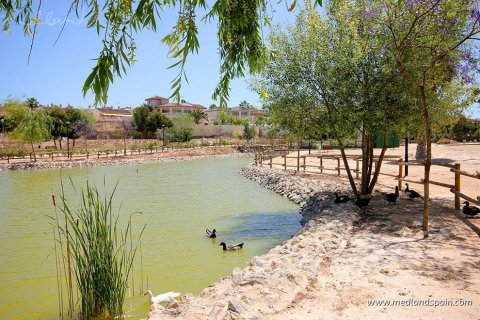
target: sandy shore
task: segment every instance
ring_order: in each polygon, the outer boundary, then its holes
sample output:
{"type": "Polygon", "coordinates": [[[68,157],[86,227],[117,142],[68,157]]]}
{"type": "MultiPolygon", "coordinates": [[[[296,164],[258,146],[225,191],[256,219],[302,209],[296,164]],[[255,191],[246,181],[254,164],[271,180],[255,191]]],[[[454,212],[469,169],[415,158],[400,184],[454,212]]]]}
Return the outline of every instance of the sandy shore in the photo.
{"type": "MultiPolygon", "coordinates": [[[[181,301],[167,306],[153,306],[149,319],[370,319],[477,319],[480,308],[480,281],[478,277],[480,261],[479,236],[474,230],[478,230],[472,222],[480,219],[466,219],[457,211],[453,209],[451,199],[437,199],[432,202],[431,219],[431,233],[429,239],[423,239],[421,228],[422,202],[400,199],[397,205],[389,205],[378,195],[373,198],[368,215],[360,216],[352,203],[336,205],[330,193],[338,189],[346,191],[347,183],[344,179],[330,176],[291,174],[264,168],[251,168],[247,176],[303,205],[304,227],[298,234],[263,256],[253,258],[248,268],[234,270],[231,276],[225,278],[203,290],[199,296],[183,295],[181,301]],[[389,303],[397,306],[372,306],[373,303],[389,303]]],[[[380,184],[379,189],[389,190],[380,184]]]]}

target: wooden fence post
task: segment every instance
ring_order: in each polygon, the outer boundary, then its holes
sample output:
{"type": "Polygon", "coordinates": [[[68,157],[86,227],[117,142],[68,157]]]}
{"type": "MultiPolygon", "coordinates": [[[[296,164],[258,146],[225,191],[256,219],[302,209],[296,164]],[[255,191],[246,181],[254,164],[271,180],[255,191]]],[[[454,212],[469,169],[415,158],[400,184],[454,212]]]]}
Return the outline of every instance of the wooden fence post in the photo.
{"type": "Polygon", "coordinates": [[[398,161],[399,166],[398,181],[398,187],[401,191],[402,187],[402,180],[401,180],[403,177],[403,158],[400,158],[398,161]]]}
{"type": "Polygon", "coordinates": [[[10,161],[10,155],[7,155],[7,162],[9,165],[10,161]]]}
{"type": "Polygon", "coordinates": [[[269,167],[272,168],[272,160],[273,156],[271,154],[269,157],[269,167]]]}
{"type": "Polygon", "coordinates": [[[337,169],[338,167],[337,171],[339,177],[341,175],[340,164],[340,158],[337,157],[337,169]]]}
{"type": "Polygon", "coordinates": [[[52,151],[51,156],[52,162],[54,159],[54,151],[53,153],[52,151]]]}
{"type": "Polygon", "coordinates": [[[303,156],[303,171],[306,172],[306,156],[303,156]]]}
{"type": "Polygon", "coordinates": [[[100,152],[97,153],[97,158],[101,157],[100,156],[100,152]]]}
{"type": "Polygon", "coordinates": [[[323,173],[323,158],[324,157],[320,156],[320,173],[323,173]]]}
{"type": "Polygon", "coordinates": [[[87,152],[86,155],[87,161],[89,158],[89,152],[87,152]]]}
{"type": "Polygon", "coordinates": [[[359,160],[357,159],[355,159],[356,163],[356,178],[358,181],[359,177],[359,160]]]}
{"type": "Polygon", "coordinates": [[[284,155],[283,157],[284,161],[283,162],[284,169],[286,172],[287,168],[287,155],[284,155]]]}
{"type": "MultiPolygon", "coordinates": [[[[461,167],[460,168],[460,163],[455,163],[455,172],[455,191],[460,192],[461,190],[461,180],[460,173],[457,171],[460,171],[461,167]]],[[[460,209],[460,197],[458,193],[456,193],[455,196],[455,209],[460,209]]]]}

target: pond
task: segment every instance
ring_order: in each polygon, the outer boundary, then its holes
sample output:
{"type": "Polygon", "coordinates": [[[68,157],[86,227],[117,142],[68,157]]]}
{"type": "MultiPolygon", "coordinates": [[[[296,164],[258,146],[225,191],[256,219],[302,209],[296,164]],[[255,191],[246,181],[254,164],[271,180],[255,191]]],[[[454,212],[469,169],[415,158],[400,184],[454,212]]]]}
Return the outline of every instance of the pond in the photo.
{"type": "Polygon", "coordinates": [[[61,194],[61,176],[64,183],[66,196],[74,206],[79,203],[79,192],[86,182],[93,183],[101,190],[111,191],[118,181],[118,186],[114,196],[114,211],[120,213],[124,220],[133,213],[133,222],[137,231],[146,225],[133,271],[133,278],[127,295],[126,308],[131,319],[141,319],[147,316],[150,305],[148,297],[141,294],[149,288],[155,294],[171,291],[197,294],[205,287],[231,272],[236,267],[244,268],[253,256],[263,254],[276,245],[287,239],[300,228],[300,217],[297,206],[280,196],[243,177],[238,173],[241,167],[249,163],[251,158],[225,158],[138,165],[111,166],[50,170],[0,172],[0,253],[0,319],[59,319],[53,231],[48,217],[55,214],[51,201],[51,194],[61,194]],[[223,252],[218,245],[222,241],[230,244],[245,242],[245,248],[238,252],[223,252]],[[218,238],[214,241],[205,236],[205,228],[217,229],[218,238]]]}

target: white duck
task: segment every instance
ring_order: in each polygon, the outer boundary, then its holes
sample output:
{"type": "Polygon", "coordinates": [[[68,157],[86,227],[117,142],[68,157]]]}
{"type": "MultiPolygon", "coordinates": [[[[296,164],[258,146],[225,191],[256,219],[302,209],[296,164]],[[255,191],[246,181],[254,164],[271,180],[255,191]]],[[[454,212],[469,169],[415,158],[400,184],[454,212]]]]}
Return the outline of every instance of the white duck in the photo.
{"type": "Polygon", "coordinates": [[[153,304],[164,302],[168,302],[175,301],[174,297],[179,297],[180,295],[180,293],[173,292],[169,292],[155,296],[153,296],[153,294],[151,290],[147,290],[144,294],[145,295],[149,294],[150,300],[153,304]]]}

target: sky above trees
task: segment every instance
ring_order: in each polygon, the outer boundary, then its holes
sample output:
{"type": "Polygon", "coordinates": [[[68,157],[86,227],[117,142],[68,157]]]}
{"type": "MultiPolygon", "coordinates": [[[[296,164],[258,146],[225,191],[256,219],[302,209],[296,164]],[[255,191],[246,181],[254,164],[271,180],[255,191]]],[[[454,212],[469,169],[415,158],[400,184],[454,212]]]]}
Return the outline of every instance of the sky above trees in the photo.
{"type": "MultiPolygon", "coordinates": [[[[24,37],[22,28],[13,25],[10,33],[0,33],[0,69],[5,77],[1,80],[0,91],[0,103],[9,97],[23,98],[34,96],[43,104],[53,103],[67,105],[84,106],[93,105],[94,99],[90,92],[84,99],[81,90],[84,82],[95,63],[92,59],[98,56],[101,43],[94,30],[85,28],[87,22],[72,15],[68,20],[64,31],[56,45],[54,45],[67,13],[69,2],[59,1],[43,1],[40,16],[43,25],[39,26],[29,65],[27,61],[31,38],[24,37]]],[[[140,106],[145,98],[155,95],[167,97],[172,93],[170,81],[176,76],[177,70],[168,68],[174,61],[168,58],[168,48],[160,41],[171,29],[177,17],[176,10],[167,9],[162,15],[162,24],[157,27],[158,32],[142,31],[137,37],[137,62],[128,71],[123,79],[116,79],[109,91],[108,105],[119,106],[140,106]]],[[[216,22],[205,23],[198,21],[200,45],[199,53],[190,55],[186,68],[189,84],[185,83],[182,87],[182,99],[207,106],[215,102],[211,97],[219,80],[219,70],[220,62],[218,54],[216,22]]],[[[229,105],[234,106],[245,100],[259,107],[258,95],[250,90],[247,79],[237,79],[232,82],[229,105]]],[[[274,7],[273,23],[287,23],[294,20],[296,13],[288,13],[284,2],[274,7]]]]}

